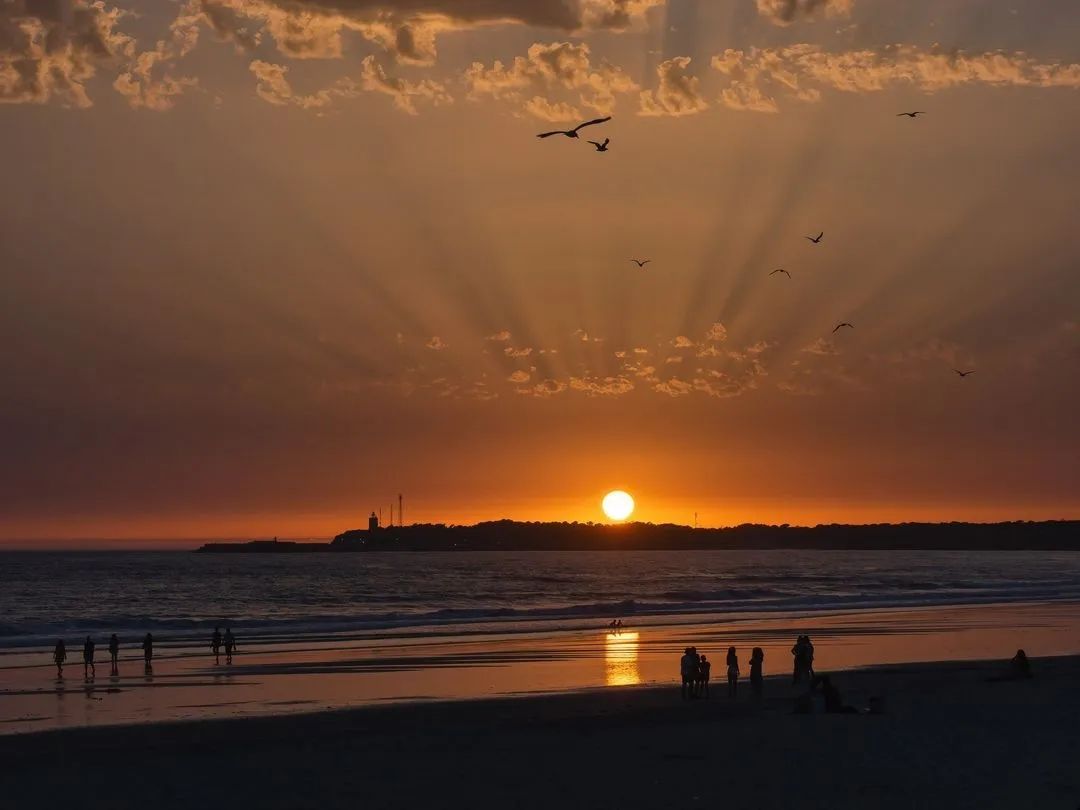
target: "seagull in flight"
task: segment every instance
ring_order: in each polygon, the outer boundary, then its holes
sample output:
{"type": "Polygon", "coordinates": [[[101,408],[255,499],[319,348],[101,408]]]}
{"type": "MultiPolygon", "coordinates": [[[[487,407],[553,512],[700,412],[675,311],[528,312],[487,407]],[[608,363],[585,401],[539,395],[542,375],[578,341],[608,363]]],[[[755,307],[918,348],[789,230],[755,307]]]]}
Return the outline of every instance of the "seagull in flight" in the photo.
{"type": "Polygon", "coordinates": [[[589,143],[595,147],[597,152],[607,152],[609,149],[610,138],[606,138],[602,143],[594,141],[589,141],[589,143]]]}
{"type": "Polygon", "coordinates": [[[635,263],[639,268],[643,268],[653,260],[649,259],[643,260],[634,259],[630,260],[635,263]]]}
{"type": "Polygon", "coordinates": [[[806,236],[805,238],[815,244],[819,244],[821,242],[825,232],[821,231],[817,237],[806,236]]]}
{"type": "Polygon", "coordinates": [[[780,268],[773,271],[769,274],[770,276],[775,275],[779,273],[783,273],[788,276],[789,280],[791,278],[791,274],[784,268],[780,268]]]}
{"type": "Polygon", "coordinates": [[[569,138],[579,139],[578,132],[583,128],[604,123],[611,120],[612,116],[596,119],[582,123],[570,130],[558,130],[539,134],[537,137],[542,139],[557,135],[563,135],[569,138]]]}
{"type": "Polygon", "coordinates": [[[910,112],[904,112],[896,115],[899,117],[908,117],[914,119],[918,117],[919,115],[926,114],[925,111],[914,111],[910,112]]]}
{"type": "Polygon", "coordinates": [[[841,329],[845,327],[854,329],[854,326],[850,323],[846,322],[842,322],[835,327],[833,331],[834,334],[841,329]]]}
{"type": "Polygon", "coordinates": [[[974,370],[968,371],[961,371],[957,369],[953,369],[956,374],[962,378],[964,378],[976,372],[974,370]]]}

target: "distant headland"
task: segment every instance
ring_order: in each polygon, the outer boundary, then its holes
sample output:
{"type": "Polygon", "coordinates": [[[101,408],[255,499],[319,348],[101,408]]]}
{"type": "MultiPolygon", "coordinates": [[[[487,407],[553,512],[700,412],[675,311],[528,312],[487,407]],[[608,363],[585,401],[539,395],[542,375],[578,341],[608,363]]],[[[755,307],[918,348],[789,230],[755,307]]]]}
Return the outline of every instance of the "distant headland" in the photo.
{"type": "Polygon", "coordinates": [[[988,524],[968,523],[912,523],[856,525],[829,524],[810,527],[750,524],[724,528],[695,528],[681,525],[640,523],[606,524],[567,522],[521,522],[502,520],[468,525],[418,524],[382,527],[374,519],[366,529],[351,529],[336,536],[329,544],[271,540],[259,540],[243,543],[209,543],[196,550],[205,553],[432,552],[475,551],[571,551],[776,549],[859,550],[1080,550],[1080,521],[1068,520],[1037,522],[1018,521],[988,524]]]}

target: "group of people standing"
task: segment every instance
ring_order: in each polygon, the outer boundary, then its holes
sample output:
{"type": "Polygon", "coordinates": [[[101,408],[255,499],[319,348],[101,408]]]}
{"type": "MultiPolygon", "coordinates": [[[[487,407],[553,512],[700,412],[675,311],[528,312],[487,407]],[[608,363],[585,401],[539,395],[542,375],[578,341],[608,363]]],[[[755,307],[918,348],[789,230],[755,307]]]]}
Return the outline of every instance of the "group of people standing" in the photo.
{"type": "MultiPolygon", "coordinates": [[[[220,664],[220,654],[223,647],[226,655],[226,664],[231,664],[234,652],[237,646],[231,628],[227,626],[223,636],[219,627],[215,627],[210,646],[215,659],[215,664],[220,664]]],[[[91,681],[96,677],[95,655],[96,643],[92,637],[87,635],[83,647],[84,680],[91,681]]],[[[154,649],[154,638],[149,632],[143,637],[142,646],[145,674],[150,675],[153,671],[152,662],[154,649]]],[[[56,643],[53,654],[54,662],[57,668],[57,680],[63,679],[63,668],[67,658],[67,650],[64,640],[60,639],[56,643]]],[[[120,646],[118,637],[115,633],[110,636],[108,646],[111,662],[111,676],[119,676],[118,666],[120,646]]]]}
{"type": "Polygon", "coordinates": [[[800,635],[791,651],[794,659],[793,680],[793,685],[797,685],[805,678],[812,681],[814,677],[814,647],[808,635],[800,635]]]}
{"type": "MultiPolygon", "coordinates": [[[[682,695],[683,700],[709,697],[709,687],[711,676],[711,663],[704,654],[698,654],[696,647],[687,647],[681,659],[682,695]]],[[[760,699],[763,694],[763,672],[764,652],[759,646],[752,649],[750,661],[750,676],[751,688],[755,698],[760,699]]],[[[736,648],[732,646],[728,650],[726,659],[728,688],[728,697],[734,699],[737,695],[738,683],[741,672],[736,648]]]]}

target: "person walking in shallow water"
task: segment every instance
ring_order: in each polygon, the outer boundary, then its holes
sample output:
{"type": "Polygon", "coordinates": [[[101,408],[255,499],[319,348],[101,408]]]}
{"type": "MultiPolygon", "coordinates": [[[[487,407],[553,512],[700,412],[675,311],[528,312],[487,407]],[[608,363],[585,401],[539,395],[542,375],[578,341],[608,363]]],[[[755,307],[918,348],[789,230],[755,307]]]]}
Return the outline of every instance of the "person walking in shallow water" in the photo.
{"type": "Polygon", "coordinates": [[[117,635],[115,633],[111,635],[109,642],[109,648],[111,663],[111,676],[118,676],[118,661],[119,643],[117,635]]]}
{"type": "Polygon", "coordinates": [[[88,634],[85,641],[83,650],[84,666],[84,680],[90,680],[97,675],[94,661],[95,647],[95,643],[88,634]]]}
{"type": "Polygon", "coordinates": [[[153,639],[152,634],[148,632],[145,636],[142,645],[144,657],[144,671],[148,674],[152,673],[153,669],[152,665],[153,653],[153,639]]]}
{"type": "Polygon", "coordinates": [[[760,702],[763,696],[763,667],[764,655],[763,650],[759,647],[753,648],[750,660],[750,679],[752,691],[755,699],[760,702]]]}
{"type": "Polygon", "coordinates": [[[226,654],[226,664],[230,666],[233,662],[233,654],[236,647],[236,641],[231,630],[231,627],[227,626],[223,640],[226,654]]]}
{"type": "Polygon", "coordinates": [[[222,637],[219,626],[216,626],[213,633],[210,646],[215,659],[215,665],[220,665],[220,652],[222,644],[222,637]]]}
{"type": "Polygon", "coordinates": [[[61,639],[56,642],[54,650],[54,659],[57,669],[57,679],[59,680],[63,678],[63,666],[67,656],[65,642],[61,639]]]}
{"type": "Polygon", "coordinates": [[[727,655],[728,693],[728,697],[734,699],[737,694],[737,687],[740,670],[735,646],[729,648],[727,655]]]}

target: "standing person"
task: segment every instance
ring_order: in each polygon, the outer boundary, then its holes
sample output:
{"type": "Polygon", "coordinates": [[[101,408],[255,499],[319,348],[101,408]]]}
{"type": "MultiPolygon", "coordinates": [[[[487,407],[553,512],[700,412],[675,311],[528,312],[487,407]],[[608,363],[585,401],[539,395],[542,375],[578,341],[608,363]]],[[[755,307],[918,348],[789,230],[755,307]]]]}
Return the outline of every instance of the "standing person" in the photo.
{"type": "Polygon", "coordinates": [[[109,642],[109,649],[111,661],[111,676],[118,676],[118,663],[119,641],[117,636],[115,633],[111,635],[109,642]]]}
{"type": "Polygon", "coordinates": [[[220,631],[220,626],[216,626],[213,633],[210,645],[215,659],[215,665],[220,665],[220,651],[222,644],[222,635],[220,631]]]}
{"type": "Polygon", "coordinates": [[[815,676],[814,669],[814,646],[811,641],[809,635],[804,635],[804,670],[811,682],[815,676]]]}
{"type": "Polygon", "coordinates": [[[84,680],[91,680],[91,676],[96,677],[96,671],[94,661],[95,643],[88,634],[85,641],[83,650],[84,666],[84,680]]]}
{"type": "Polygon", "coordinates": [[[63,666],[67,656],[65,642],[61,639],[56,642],[54,650],[54,659],[57,669],[57,679],[60,680],[63,678],[63,666]]]}
{"type": "Polygon", "coordinates": [[[142,645],[144,656],[144,670],[147,674],[152,673],[153,645],[153,639],[152,635],[149,631],[145,636],[142,645]]]}
{"type": "Polygon", "coordinates": [[[698,674],[699,676],[699,692],[703,698],[709,698],[709,686],[711,674],[711,662],[708,661],[705,654],[701,654],[699,660],[698,674]]]}
{"type": "Polygon", "coordinates": [[[226,656],[226,664],[231,666],[234,651],[236,647],[236,640],[231,631],[231,627],[227,626],[224,637],[224,644],[226,656]]]}
{"type": "Polygon", "coordinates": [[[764,655],[763,650],[759,647],[753,648],[750,660],[750,679],[752,691],[756,700],[760,702],[763,696],[763,667],[764,655]]]}
{"type": "Polygon", "coordinates": [[[736,698],[738,678],[740,672],[737,655],[735,647],[729,647],[727,655],[728,693],[729,698],[736,698]]]}
{"type": "Polygon", "coordinates": [[[800,682],[804,673],[805,665],[805,637],[800,635],[797,640],[791,651],[794,659],[793,680],[791,684],[796,685],[800,682]]]}
{"type": "Polygon", "coordinates": [[[686,700],[694,697],[694,679],[696,675],[698,660],[696,654],[692,652],[693,648],[687,647],[680,661],[680,667],[682,683],[682,699],[686,700]]]}

